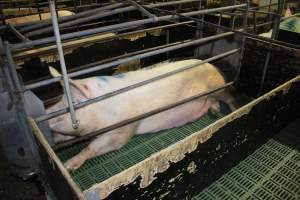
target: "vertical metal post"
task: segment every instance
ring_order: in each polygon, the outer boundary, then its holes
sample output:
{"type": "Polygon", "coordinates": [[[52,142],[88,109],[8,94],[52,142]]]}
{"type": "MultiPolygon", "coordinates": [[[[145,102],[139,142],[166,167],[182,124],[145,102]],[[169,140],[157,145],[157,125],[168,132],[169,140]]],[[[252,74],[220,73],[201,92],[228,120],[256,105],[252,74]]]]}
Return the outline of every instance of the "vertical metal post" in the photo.
{"type": "Polygon", "coordinates": [[[40,20],[42,20],[42,18],[39,5],[38,0],[35,0],[36,6],[37,6],[37,10],[40,20]]]}
{"type": "MultiPolygon", "coordinates": [[[[272,33],[271,38],[275,40],[276,40],[278,36],[281,19],[282,14],[284,6],[285,0],[279,0],[278,4],[277,13],[278,15],[275,16],[276,18],[272,31],[272,33]]],[[[257,96],[260,96],[263,90],[263,86],[265,81],[265,78],[267,73],[268,67],[270,60],[271,53],[270,49],[272,48],[272,44],[270,44],[269,47],[263,69],[262,76],[260,84],[260,87],[257,96]]]]}
{"type": "MultiPolygon", "coordinates": [[[[76,0],[73,0],[73,5],[75,13],[78,13],[77,4],[76,5],[76,0]]],[[[98,1],[97,0],[97,2],[98,2],[98,1]]]]}
{"type": "MultiPolygon", "coordinates": [[[[27,153],[29,153],[35,158],[39,158],[37,154],[36,147],[33,137],[30,133],[30,129],[28,125],[27,120],[26,112],[24,108],[25,97],[24,96],[22,85],[19,80],[18,75],[16,71],[16,66],[12,56],[10,44],[7,42],[5,42],[4,46],[6,58],[6,63],[4,66],[4,70],[8,81],[12,83],[9,84],[10,89],[12,89],[12,96],[13,102],[15,105],[17,109],[17,116],[22,128],[24,129],[25,136],[27,140],[29,147],[28,147],[30,152],[27,153]]],[[[37,170],[37,165],[39,161],[35,159],[32,160],[35,162],[30,162],[30,166],[33,170],[37,170]]],[[[34,171],[30,173],[32,174],[27,174],[27,176],[30,176],[36,173],[36,171],[34,171]]]]}
{"type": "Polygon", "coordinates": [[[74,129],[78,128],[79,124],[79,122],[76,118],[76,116],[72,99],[70,87],[67,72],[65,62],[64,55],[62,47],[60,35],[57,18],[54,0],[50,0],[49,3],[52,21],[54,31],[56,40],[56,43],[58,51],[61,68],[61,70],[63,78],[64,86],[64,91],[67,98],[69,108],[70,112],[70,116],[72,121],[72,124],[74,129]]]}
{"type": "MultiPolygon", "coordinates": [[[[237,16],[233,15],[231,17],[231,23],[230,21],[231,25],[230,25],[232,29],[235,29],[235,23],[236,17],[237,16]]],[[[234,0],[233,3],[233,5],[236,5],[236,0],[234,0]]],[[[234,12],[233,11],[233,13],[234,13],[234,12]]]]}
{"type": "MultiPolygon", "coordinates": [[[[242,65],[242,62],[244,54],[245,48],[246,36],[243,35],[241,40],[242,40],[241,43],[241,51],[240,51],[238,67],[236,75],[234,79],[234,82],[238,81],[239,78],[242,65]]],[[[247,5],[244,13],[243,22],[243,31],[246,32],[247,32],[248,22],[248,13],[250,5],[250,0],[246,0],[247,5]]]]}
{"type": "MultiPolygon", "coordinates": [[[[203,36],[203,23],[201,22],[197,22],[197,27],[195,35],[196,38],[199,39],[197,38],[202,38],[203,36]]],[[[200,55],[200,47],[196,47],[198,48],[195,48],[195,52],[194,53],[195,57],[199,57],[200,55]]],[[[198,10],[201,10],[202,8],[202,0],[200,0],[199,3],[198,10]]],[[[204,15],[198,15],[198,18],[204,20],[204,15]]]]}
{"type": "Polygon", "coordinates": [[[257,30],[256,21],[257,23],[256,12],[253,12],[253,17],[254,23],[253,21],[254,25],[253,30],[254,30],[254,34],[256,34],[257,30]]]}
{"type": "MultiPolygon", "coordinates": [[[[218,26],[222,25],[221,24],[222,18],[222,12],[219,13],[218,26]]],[[[217,28],[216,34],[217,33],[218,34],[220,32],[220,28],[217,28]]]]}
{"type": "MultiPolygon", "coordinates": [[[[169,44],[170,40],[170,29],[167,29],[166,32],[166,44],[169,44]]],[[[167,59],[169,58],[169,52],[166,53],[167,59]]]]}
{"type": "Polygon", "coordinates": [[[5,25],[6,24],[5,17],[3,11],[3,9],[0,9],[0,13],[2,18],[2,24],[5,25]]]}

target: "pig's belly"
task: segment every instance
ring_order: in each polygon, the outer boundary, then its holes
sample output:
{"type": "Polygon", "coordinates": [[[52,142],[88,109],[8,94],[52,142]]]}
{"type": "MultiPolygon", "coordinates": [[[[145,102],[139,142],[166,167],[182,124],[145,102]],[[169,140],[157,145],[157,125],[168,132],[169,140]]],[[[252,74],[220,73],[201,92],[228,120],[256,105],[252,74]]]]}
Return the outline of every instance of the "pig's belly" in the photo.
{"type": "Polygon", "coordinates": [[[187,123],[194,121],[202,116],[207,113],[208,110],[211,106],[211,101],[208,99],[200,99],[202,100],[197,100],[174,108],[170,110],[157,114],[151,117],[145,119],[141,121],[137,130],[137,134],[141,134],[155,132],[176,127],[179,127],[187,123]]]}

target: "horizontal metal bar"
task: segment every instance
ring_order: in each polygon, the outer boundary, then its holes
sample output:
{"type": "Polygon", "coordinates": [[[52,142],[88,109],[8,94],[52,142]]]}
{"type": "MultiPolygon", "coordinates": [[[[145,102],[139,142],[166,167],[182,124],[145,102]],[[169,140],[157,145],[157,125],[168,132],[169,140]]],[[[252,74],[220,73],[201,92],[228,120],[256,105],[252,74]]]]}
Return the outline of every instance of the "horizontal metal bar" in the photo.
{"type": "MultiPolygon", "coordinates": [[[[177,23],[160,26],[155,27],[151,28],[143,29],[135,31],[127,32],[119,34],[112,35],[110,38],[111,39],[122,38],[122,37],[134,34],[146,32],[162,29],[165,29],[182,25],[185,25],[190,24],[195,22],[193,21],[187,21],[183,22],[177,22],[177,23]]],[[[21,54],[14,55],[14,59],[19,60],[23,59],[24,58],[28,58],[28,56],[37,55],[41,55],[46,54],[53,51],[55,48],[54,44],[51,48],[52,49],[47,50],[45,53],[40,50],[35,52],[34,53],[29,55],[27,54],[25,55],[21,54]]],[[[89,44],[89,42],[84,42],[84,43],[73,45],[66,45],[62,47],[64,48],[72,48],[84,45],[89,44]]],[[[94,43],[96,42],[105,41],[105,39],[99,39],[101,40],[93,41],[94,43]]]]}
{"type": "MultiPolygon", "coordinates": [[[[136,8],[133,6],[128,6],[130,7],[121,8],[109,11],[101,12],[98,14],[91,15],[74,20],[59,24],[59,28],[65,28],[71,26],[73,26],[91,21],[92,21],[105,17],[121,13],[133,10],[136,8]]],[[[28,37],[30,37],[47,33],[53,31],[52,27],[44,27],[46,28],[39,29],[29,32],[25,34],[28,37]]]]}
{"type": "MultiPolygon", "coordinates": [[[[249,9],[248,12],[252,12],[257,13],[269,15],[269,14],[277,16],[280,15],[274,12],[270,12],[258,10],[249,9]]],[[[241,11],[246,11],[246,9],[237,9],[241,11]]]]}
{"type": "MultiPolygon", "coordinates": [[[[226,88],[234,84],[234,82],[230,82],[222,86],[208,91],[182,100],[172,104],[159,108],[143,114],[139,115],[117,123],[99,130],[68,141],[57,145],[55,145],[54,149],[57,150],[73,144],[78,142],[92,138],[104,133],[129,124],[162,112],[183,104],[197,99],[206,96],[210,94],[226,88]]],[[[161,79],[181,72],[198,66],[205,63],[220,59],[233,54],[239,51],[239,49],[236,49],[213,57],[196,63],[191,65],[189,65],[181,69],[161,75],[157,77],[147,80],[147,83],[137,86],[138,87],[161,79]]],[[[126,87],[126,91],[127,91],[134,88],[130,88],[126,87]]],[[[101,99],[97,101],[103,100],[103,98],[101,99]]],[[[90,103],[94,103],[96,102],[92,102],[90,103]]],[[[115,93],[113,96],[116,95],[115,93]]],[[[36,121],[38,121],[37,118],[36,121]]],[[[134,84],[137,85],[139,84],[134,84]]],[[[104,97],[105,95],[102,96],[104,97]]],[[[111,96],[107,97],[108,98],[111,96]]]]}
{"type": "MultiPolygon", "coordinates": [[[[227,27],[209,22],[193,17],[185,15],[171,11],[155,8],[150,8],[152,9],[168,13],[172,13],[172,14],[180,16],[180,17],[192,20],[196,22],[201,22],[210,26],[211,26],[222,29],[226,31],[230,31],[234,33],[246,36],[249,38],[253,38],[264,41],[264,43],[273,44],[278,44],[284,46],[288,46],[286,47],[293,48],[299,50],[300,50],[300,45],[297,45],[285,42],[272,39],[245,32],[242,32],[242,29],[238,30],[237,30],[227,27]]],[[[282,18],[281,20],[283,20],[282,18]]]]}
{"type": "MultiPolygon", "coordinates": [[[[178,42],[171,43],[154,47],[141,50],[128,53],[102,60],[86,64],[79,67],[70,69],[68,72],[68,73],[72,73],[72,72],[87,68],[92,67],[106,63],[119,59],[122,59],[131,56],[143,53],[148,52],[159,49],[167,47],[176,45],[182,43],[182,41],[178,41],[178,42]]],[[[27,85],[34,83],[38,81],[44,80],[48,77],[45,76],[35,80],[31,80],[24,83],[27,85]]],[[[122,37],[121,34],[120,37],[122,37]]],[[[188,41],[193,41],[191,40],[190,40],[188,41]]]]}
{"type": "MultiPolygon", "coordinates": [[[[119,24],[102,27],[71,33],[65,34],[61,36],[62,40],[71,39],[76,37],[80,37],[107,31],[113,31],[121,28],[126,29],[130,29],[130,27],[132,27],[153,23],[159,21],[172,20],[180,18],[176,15],[166,15],[168,16],[157,17],[157,21],[152,18],[147,19],[128,22],[123,23],[119,24]]],[[[229,10],[237,8],[245,7],[247,5],[245,4],[239,4],[241,5],[229,6],[225,7],[208,9],[183,13],[181,15],[186,17],[191,16],[202,14],[206,14],[214,12],[229,10]]],[[[38,40],[34,40],[30,42],[26,42],[12,45],[13,50],[16,50],[29,47],[50,43],[56,40],[55,39],[54,37],[49,37],[42,39],[38,40]]]]}
{"type": "Polygon", "coordinates": [[[173,108],[181,105],[208,95],[224,89],[234,84],[234,82],[230,82],[222,86],[210,91],[193,96],[169,105],[164,107],[159,108],[155,110],[137,116],[112,125],[91,133],[65,141],[55,145],[53,148],[56,151],[80,142],[82,142],[90,139],[102,134],[110,131],[127,125],[132,123],[146,118],[159,113],[173,108]]]}
{"type": "MultiPolygon", "coordinates": [[[[142,86],[169,76],[174,75],[181,72],[197,66],[201,64],[217,60],[231,55],[238,52],[239,50],[240,49],[235,49],[222,54],[218,55],[202,61],[200,61],[195,64],[190,65],[185,67],[181,69],[172,71],[147,80],[131,85],[120,89],[95,98],[94,99],[90,99],[86,101],[75,104],[74,105],[75,110],[106,99],[111,97],[125,92],[142,86]]],[[[66,113],[70,110],[66,108],[59,110],[39,117],[35,119],[37,122],[41,122],[47,120],[48,120],[66,113]]]]}
{"type": "MultiPolygon", "coordinates": [[[[113,4],[99,8],[94,9],[86,11],[81,12],[74,15],[62,17],[59,18],[58,21],[60,23],[72,20],[79,18],[85,17],[97,12],[100,12],[106,10],[114,9],[120,7],[124,5],[124,3],[115,3],[117,4],[113,4]]],[[[43,20],[39,22],[32,25],[26,26],[20,29],[21,32],[28,32],[28,31],[47,26],[50,26],[52,22],[51,23],[51,19],[47,20],[43,20]]]]}
{"type": "Polygon", "coordinates": [[[21,41],[25,42],[29,40],[28,38],[27,38],[18,31],[13,25],[9,24],[8,25],[9,28],[17,38],[21,41]]]}
{"type": "MultiPolygon", "coordinates": [[[[69,74],[69,78],[71,78],[82,75],[97,71],[128,62],[138,59],[148,57],[159,54],[164,53],[175,50],[194,45],[199,45],[199,44],[218,39],[220,39],[234,34],[231,32],[226,32],[228,33],[224,33],[208,37],[195,40],[187,42],[183,42],[180,44],[153,51],[141,54],[127,58],[122,59],[108,63],[79,71],[75,72],[69,74]]],[[[61,77],[56,77],[51,79],[42,81],[28,85],[25,86],[25,89],[28,90],[36,88],[54,83],[60,80],[61,77]]]]}
{"type": "MultiPolygon", "coordinates": [[[[135,5],[134,6],[130,6],[113,10],[102,13],[96,14],[90,16],[84,17],[71,21],[63,23],[59,25],[59,28],[62,28],[75,25],[84,23],[102,18],[126,12],[133,11],[138,9],[135,2],[134,4],[133,2],[131,3],[135,5]]],[[[28,37],[29,37],[46,33],[53,31],[52,28],[53,27],[45,27],[47,28],[40,29],[26,33],[25,35],[28,37]]],[[[180,1],[175,1],[169,2],[168,6],[169,5],[174,5],[179,4],[193,2],[198,1],[200,0],[178,0],[180,1]]],[[[166,5],[165,3],[155,3],[157,4],[152,4],[148,6],[149,8],[162,7],[166,5]]],[[[150,13],[149,17],[154,17],[154,15],[150,13]]],[[[144,7],[139,6],[142,8],[144,7]]]]}

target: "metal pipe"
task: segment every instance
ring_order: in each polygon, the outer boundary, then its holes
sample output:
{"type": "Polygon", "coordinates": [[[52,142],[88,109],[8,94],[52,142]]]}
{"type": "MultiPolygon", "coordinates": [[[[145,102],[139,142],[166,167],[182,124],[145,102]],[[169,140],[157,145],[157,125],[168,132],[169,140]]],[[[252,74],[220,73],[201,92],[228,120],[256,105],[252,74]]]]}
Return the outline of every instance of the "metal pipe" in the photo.
{"type": "MultiPolygon", "coordinates": [[[[238,79],[239,79],[242,66],[242,62],[245,51],[246,36],[242,35],[241,49],[239,57],[239,61],[237,71],[235,76],[234,81],[238,81],[238,79]]],[[[248,22],[248,12],[250,4],[250,1],[249,0],[245,1],[247,2],[247,6],[244,12],[243,25],[243,31],[246,32],[247,32],[248,22]]]]}
{"type": "MultiPolygon", "coordinates": [[[[68,143],[69,145],[74,144],[75,140],[77,142],[85,140],[94,137],[98,135],[129,124],[156,114],[183,104],[192,101],[210,94],[223,89],[233,84],[235,82],[229,82],[223,86],[210,90],[188,98],[182,100],[171,104],[166,106],[164,106],[146,113],[139,115],[135,117],[131,118],[125,120],[104,128],[81,137],[75,139],[70,140],[66,143],[64,143],[64,145],[68,143]]],[[[223,58],[239,51],[239,49],[235,49],[218,55],[208,59],[202,61],[198,61],[198,62],[191,65],[185,66],[184,68],[180,69],[170,72],[166,73],[148,80],[142,82],[148,82],[142,84],[140,83],[132,85],[132,86],[139,87],[144,85],[161,79],[184,71],[215,60],[223,58]],[[139,85],[140,86],[135,86],[135,85],[139,85]]],[[[131,86],[126,87],[126,91],[130,90],[135,88],[130,88],[131,86]]],[[[55,149],[62,148],[61,144],[57,146],[55,146],[55,149]]],[[[103,100],[104,95],[103,94],[102,99],[101,99],[97,101],[103,100]]],[[[115,96],[116,94],[112,95],[115,96]]],[[[37,118],[36,121],[38,121],[37,118]]],[[[91,102],[94,103],[96,102],[91,102]]]]}
{"type": "MultiPolygon", "coordinates": [[[[81,12],[74,15],[67,16],[61,17],[58,20],[59,24],[60,23],[84,17],[88,16],[94,13],[99,12],[116,8],[120,7],[124,5],[124,3],[118,3],[114,4],[91,10],[81,12]]],[[[40,28],[51,25],[52,21],[50,19],[48,20],[44,20],[31,25],[20,28],[20,31],[23,32],[27,32],[35,29],[40,28]]]]}
{"type": "MultiPolygon", "coordinates": [[[[64,34],[61,37],[62,40],[75,38],[76,37],[80,37],[98,33],[112,31],[119,29],[129,29],[132,27],[153,23],[159,21],[172,20],[177,19],[180,17],[176,15],[166,15],[168,16],[157,17],[157,21],[151,18],[140,20],[128,22],[123,23],[119,24],[96,28],[72,33],[64,34]]],[[[207,14],[209,13],[221,11],[244,7],[247,5],[245,4],[239,4],[241,5],[230,6],[218,8],[207,9],[198,11],[194,11],[180,14],[180,16],[188,17],[200,14],[207,14]]],[[[33,46],[45,44],[55,41],[55,37],[48,37],[43,39],[35,40],[28,42],[19,43],[12,46],[13,50],[14,50],[31,47],[33,46]]]]}
{"type": "MultiPolygon", "coordinates": [[[[117,38],[119,39],[125,36],[126,36],[139,33],[155,30],[161,29],[165,29],[169,30],[166,28],[177,27],[175,26],[185,25],[193,23],[193,21],[184,21],[186,22],[182,22],[171,24],[149,28],[135,31],[118,34],[113,35],[109,38],[111,39],[115,39],[117,38]]],[[[76,45],[68,46],[70,45],[63,46],[63,48],[68,48],[81,46],[84,44],[89,44],[89,42],[84,42],[84,43],[76,45]]],[[[14,59],[20,60],[21,59],[25,58],[25,56],[26,55],[14,55],[14,59]]],[[[43,55],[43,52],[41,51],[37,51],[39,52],[35,52],[34,55],[43,55]]],[[[93,42],[96,42],[105,41],[102,39],[98,40],[93,42]]],[[[48,52],[54,49],[56,47],[52,46],[54,48],[50,48],[48,52]]],[[[26,57],[27,58],[28,58],[28,54],[26,57]]],[[[1,51],[1,46],[0,49],[1,51]]]]}
{"type": "MultiPolygon", "coordinates": [[[[231,32],[227,32],[225,33],[224,33],[208,37],[195,40],[187,42],[183,42],[180,44],[169,47],[164,48],[149,52],[130,57],[118,60],[108,63],[107,63],[97,66],[79,71],[75,72],[69,74],[70,79],[71,78],[82,75],[97,71],[128,62],[138,59],[140,59],[151,56],[160,54],[190,46],[194,45],[198,45],[203,43],[206,42],[227,37],[234,34],[231,32]]],[[[51,79],[42,81],[28,85],[25,86],[25,89],[28,90],[36,88],[54,83],[60,80],[61,77],[56,77],[51,79]]]]}
{"type": "MultiPolygon", "coordinates": [[[[169,76],[174,75],[181,72],[197,66],[201,64],[217,60],[233,54],[238,52],[239,50],[240,49],[235,49],[230,51],[229,51],[210,58],[193,64],[177,70],[172,71],[144,81],[125,87],[117,90],[98,97],[81,102],[74,105],[76,110],[77,109],[82,108],[91,104],[107,99],[111,97],[125,92],[142,86],[169,76]]],[[[51,119],[55,117],[59,116],[68,112],[68,109],[65,108],[42,116],[36,118],[35,121],[40,122],[51,119]]]]}
{"type": "MultiPolygon", "coordinates": [[[[13,81],[9,83],[10,89],[12,89],[13,102],[16,108],[18,121],[23,129],[28,145],[28,148],[30,152],[25,152],[30,154],[34,156],[33,157],[37,158],[38,157],[36,148],[36,144],[31,133],[27,123],[26,112],[24,109],[24,103],[25,99],[24,97],[24,93],[18,91],[22,91],[22,84],[21,84],[16,70],[16,66],[13,59],[11,50],[10,45],[7,41],[6,41],[4,45],[7,62],[4,66],[4,70],[8,80],[6,81],[13,81]]],[[[30,162],[30,167],[34,169],[36,169],[37,161],[35,160],[34,164],[30,162]]],[[[0,43],[2,43],[2,41],[0,38],[0,43]]]]}
{"type": "Polygon", "coordinates": [[[230,82],[222,86],[212,90],[210,90],[207,92],[201,93],[197,95],[187,98],[172,104],[151,111],[128,119],[112,125],[91,133],[84,135],[80,137],[76,137],[75,139],[71,139],[60,143],[55,145],[53,148],[56,151],[61,149],[72,145],[76,143],[88,140],[99,135],[110,131],[127,125],[132,123],[146,118],[159,113],[173,108],[189,102],[200,98],[216,92],[224,89],[234,84],[234,82],[230,82]]]}
{"type": "MultiPolygon", "coordinates": [[[[162,12],[171,13],[177,15],[183,18],[189,19],[194,21],[197,22],[199,21],[204,23],[205,24],[215,27],[218,27],[226,31],[230,31],[238,34],[247,36],[247,38],[259,40],[261,40],[265,43],[269,43],[285,46],[289,48],[290,49],[294,48],[295,49],[300,50],[300,45],[297,45],[285,42],[272,39],[257,35],[244,32],[242,32],[242,29],[236,30],[228,27],[222,26],[209,22],[197,19],[197,18],[184,15],[170,11],[166,10],[159,9],[155,8],[155,10],[164,11],[162,12]]],[[[152,9],[154,9],[153,7],[152,9]]],[[[300,13],[299,14],[300,16],[300,13]]]]}
{"type": "Polygon", "coordinates": [[[149,17],[150,18],[156,17],[156,16],[148,11],[142,6],[136,2],[131,0],[127,1],[132,4],[134,6],[144,15],[149,17]]]}
{"type": "MultiPolygon", "coordinates": [[[[138,9],[142,9],[144,10],[140,10],[146,15],[151,18],[155,17],[157,20],[156,16],[148,12],[148,11],[138,4],[134,2],[131,3],[135,5],[134,6],[130,6],[123,8],[116,9],[111,11],[109,11],[102,13],[96,14],[89,16],[81,18],[71,21],[63,23],[59,25],[59,28],[62,28],[79,24],[84,23],[95,20],[105,17],[114,15],[125,12],[133,11],[138,9]]],[[[40,29],[26,33],[25,36],[29,37],[42,34],[47,33],[52,31],[52,27],[45,27],[47,28],[40,29]]],[[[194,2],[200,0],[182,0],[178,1],[168,2],[167,6],[168,5],[174,5],[184,3],[194,2]]],[[[165,6],[167,4],[165,3],[157,3],[155,4],[151,4],[144,7],[152,8],[165,6]]]]}
{"type": "MultiPolygon", "coordinates": [[[[277,15],[275,23],[274,25],[274,29],[273,27],[271,38],[275,40],[278,36],[280,24],[281,15],[283,11],[284,7],[285,0],[279,0],[277,12],[278,12],[278,17],[277,15]]],[[[258,96],[260,96],[263,90],[263,86],[265,81],[265,78],[267,73],[269,62],[270,62],[271,52],[270,50],[272,46],[272,44],[270,44],[270,49],[269,47],[268,51],[264,65],[262,76],[260,84],[260,87],[258,92],[258,96]]]]}
{"type": "Polygon", "coordinates": [[[25,42],[30,40],[27,38],[18,31],[13,25],[9,24],[8,23],[8,27],[11,31],[19,40],[25,42]]]}
{"type": "MultiPolygon", "coordinates": [[[[108,10],[118,8],[126,4],[122,3],[117,3],[115,4],[109,5],[104,7],[98,8],[92,10],[86,11],[70,16],[63,17],[59,19],[59,21],[60,23],[71,20],[71,19],[75,19],[88,16],[94,13],[99,12],[104,10],[108,10]]],[[[161,3],[151,4],[148,6],[162,6],[160,7],[171,5],[182,3],[187,3],[199,1],[200,0],[178,0],[180,1],[163,2],[161,3]]],[[[22,29],[20,29],[22,33],[23,31],[25,32],[38,28],[45,27],[43,26],[51,25],[51,20],[49,20],[46,22],[47,21],[37,24],[33,25],[30,27],[26,27],[22,29]],[[46,25],[43,25],[44,24],[46,25]]],[[[125,12],[124,10],[123,12],[125,12]]],[[[133,9],[134,11],[134,8],[133,9]]]]}
{"type": "MultiPolygon", "coordinates": [[[[195,37],[196,39],[204,37],[203,36],[203,23],[197,22],[197,26],[195,34],[195,37]]],[[[199,48],[195,48],[194,56],[195,55],[197,57],[201,56],[200,55],[200,48],[198,47],[199,48]]],[[[198,10],[201,10],[202,8],[202,1],[199,1],[198,8],[198,10]]],[[[199,20],[200,18],[204,19],[204,15],[198,15],[199,20]]]]}
{"type": "MultiPolygon", "coordinates": [[[[257,13],[269,15],[277,15],[279,14],[270,11],[269,13],[269,11],[265,11],[257,10],[249,9],[248,12],[257,13]]],[[[245,9],[239,9],[237,10],[244,11],[245,11],[245,9]]]]}
{"type": "Polygon", "coordinates": [[[65,94],[67,98],[69,110],[70,110],[70,116],[72,121],[72,125],[74,129],[77,129],[79,125],[79,121],[76,118],[76,116],[73,104],[69,82],[65,62],[62,46],[60,36],[57,19],[54,0],[50,0],[49,3],[54,32],[55,33],[56,43],[58,51],[61,68],[64,85],[63,84],[65,94]]]}
{"type": "MultiPolygon", "coordinates": [[[[61,29],[63,28],[72,26],[84,23],[91,21],[93,21],[97,19],[109,16],[116,14],[125,12],[129,11],[134,10],[135,7],[134,6],[130,6],[128,7],[117,9],[110,11],[105,11],[101,13],[92,15],[74,20],[59,24],[59,28],[61,29]]],[[[29,32],[25,34],[28,37],[30,37],[38,35],[47,33],[53,31],[52,27],[45,27],[47,28],[38,29],[34,31],[29,32]]]]}

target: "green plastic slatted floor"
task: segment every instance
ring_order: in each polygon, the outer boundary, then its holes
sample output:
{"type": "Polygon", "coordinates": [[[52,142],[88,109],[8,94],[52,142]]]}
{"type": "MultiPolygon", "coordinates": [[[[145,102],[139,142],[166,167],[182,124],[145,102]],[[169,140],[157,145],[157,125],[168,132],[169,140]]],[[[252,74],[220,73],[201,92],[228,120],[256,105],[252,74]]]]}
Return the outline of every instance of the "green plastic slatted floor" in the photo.
{"type": "MultiPolygon", "coordinates": [[[[129,143],[120,149],[86,161],[84,165],[76,171],[71,173],[71,176],[82,190],[88,189],[95,184],[103,181],[114,175],[123,171],[147,158],[152,154],[157,152],[171,145],[200,130],[221,118],[230,112],[225,104],[221,103],[220,113],[214,114],[209,112],[198,120],[181,127],[163,131],[159,133],[136,136],[128,142],[129,143]]],[[[77,144],[61,151],[56,152],[62,162],[64,162],[82,150],[88,143],[80,143],[82,144],[77,144]]],[[[252,100],[252,99],[242,94],[236,94],[235,99],[239,105],[244,105],[252,100]]]]}
{"type": "MultiPolygon", "coordinates": [[[[207,114],[197,121],[176,129],[172,129],[155,134],[152,134],[136,136],[124,147],[122,149],[99,156],[86,162],[82,167],[71,174],[74,179],[82,190],[86,189],[90,187],[94,184],[103,181],[112,176],[122,171],[147,158],[152,154],[157,152],[178,141],[183,139],[189,135],[207,126],[215,121],[223,115],[214,116],[210,114],[207,114]]],[[[81,145],[76,145],[63,151],[58,153],[59,157],[63,162],[77,153],[87,144],[79,144],[81,145]]]]}
{"type": "Polygon", "coordinates": [[[291,148],[273,139],[271,139],[265,144],[228,172],[192,199],[193,200],[213,200],[217,199],[232,200],[230,199],[249,200],[255,199],[262,200],[266,199],[299,200],[300,198],[300,154],[299,149],[291,148]]]}
{"type": "MultiPolygon", "coordinates": [[[[159,133],[136,136],[132,139],[131,139],[127,145],[119,150],[102,155],[88,161],[80,168],[71,174],[73,178],[82,190],[90,188],[93,184],[101,182],[118,173],[149,157],[150,155],[159,151],[176,142],[181,140],[190,135],[202,129],[228,113],[225,106],[221,106],[221,113],[214,115],[208,113],[197,121],[186,125],[182,127],[163,131],[159,133]]],[[[71,157],[80,151],[87,143],[82,144],[78,144],[57,153],[61,160],[64,162],[71,157]]]]}

